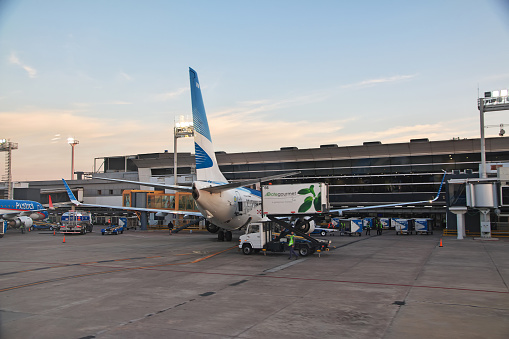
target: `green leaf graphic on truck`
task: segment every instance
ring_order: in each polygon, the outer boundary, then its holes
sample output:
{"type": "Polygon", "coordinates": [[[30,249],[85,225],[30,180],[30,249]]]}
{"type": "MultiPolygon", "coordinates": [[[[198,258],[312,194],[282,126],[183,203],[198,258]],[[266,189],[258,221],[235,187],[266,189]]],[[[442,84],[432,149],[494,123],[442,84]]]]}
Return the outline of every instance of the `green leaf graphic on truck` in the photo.
{"type": "Polygon", "coordinates": [[[314,191],[314,185],[310,185],[310,187],[308,188],[299,190],[298,193],[300,195],[308,195],[304,200],[303,204],[299,207],[298,211],[299,213],[303,213],[307,212],[314,204],[314,207],[315,211],[320,212],[321,210],[321,192],[316,195],[314,191]],[[309,196],[310,193],[313,196],[309,196]]]}

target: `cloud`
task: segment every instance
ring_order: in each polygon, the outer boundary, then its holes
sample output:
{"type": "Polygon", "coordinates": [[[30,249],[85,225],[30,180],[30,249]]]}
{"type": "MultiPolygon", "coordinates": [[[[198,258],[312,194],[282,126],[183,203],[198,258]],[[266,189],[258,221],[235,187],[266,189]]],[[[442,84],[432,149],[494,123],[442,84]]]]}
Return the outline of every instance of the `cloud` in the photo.
{"type": "Polygon", "coordinates": [[[189,88],[187,87],[183,87],[173,91],[155,95],[154,98],[157,101],[165,101],[173,99],[189,91],[189,88]]]}
{"type": "Polygon", "coordinates": [[[119,74],[120,78],[126,81],[131,81],[134,79],[131,76],[126,73],[122,71],[119,74]]]}
{"type": "Polygon", "coordinates": [[[395,82],[406,80],[416,77],[417,75],[413,74],[415,75],[398,75],[390,77],[366,80],[351,84],[341,86],[341,88],[358,88],[369,87],[374,86],[380,84],[395,82]]]}
{"type": "Polygon", "coordinates": [[[155,152],[162,152],[166,149],[172,149],[171,126],[161,127],[157,121],[143,120],[123,120],[96,118],[79,115],[76,111],[68,110],[41,110],[24,111],[0,112],[0,119],[5,138],[9,138],[19,144],[19,148],[13,152],[13,177],[14,181],[27,180],[55,180],[69,177],[71,149],[67,142],[67,136],[74,136],[80,143],[75,150],[75,169],[81,171],[92,172],[95,158],[100,157],[155,152]],[[19,129],[20,115],[30,123],[19,129]]]}
{"type": "Polygon", "coordinates": [[[25,70],[28,74],[30,78],[35,78],[37,74],[37,70],[36,70],[32,67],[27,65],[20,61],[20,59],[14,54],[16,53],[11,53],[10,57],[9,58],[9,62],[12,64],[19,66],[25,70]]]}

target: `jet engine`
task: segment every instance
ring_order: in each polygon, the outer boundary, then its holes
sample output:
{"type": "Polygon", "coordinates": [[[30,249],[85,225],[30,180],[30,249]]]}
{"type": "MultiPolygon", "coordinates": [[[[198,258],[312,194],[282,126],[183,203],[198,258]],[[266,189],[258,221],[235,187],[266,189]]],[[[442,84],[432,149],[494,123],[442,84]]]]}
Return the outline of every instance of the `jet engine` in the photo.
{"type": "Polygon", "coordinates": [[[315,227],[315,223],[313,220],[309,221],[301,219],[295,222],[295,228],[300,231],[306,233],[310,233],[314,231],[315,227]]]}
{"type": "Polygon", "coordinates": [[[18,228],[22,226],[23,226],[26,228],[28,228],[32,226],[33,224],[33,219],[29,218],[31,217],[24,216],[20,216],[8,221],[8,225],[14,228],[18,228]]]}

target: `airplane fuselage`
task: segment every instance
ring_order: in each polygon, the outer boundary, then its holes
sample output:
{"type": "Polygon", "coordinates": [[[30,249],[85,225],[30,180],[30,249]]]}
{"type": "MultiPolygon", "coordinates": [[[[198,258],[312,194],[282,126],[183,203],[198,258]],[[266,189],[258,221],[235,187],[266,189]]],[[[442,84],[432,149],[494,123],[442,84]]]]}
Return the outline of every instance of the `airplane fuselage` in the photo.
{"type": "Polygon", "coordinates": [[[262,217],[261,208],[261,195],[260,191],[241,187],[224,191],[217,193],[211,193],[204,190],[203,189],[214,185],[209,182],[197,181],[193,185],[193,196],[200,211],[209,222],[217,226],[226,230],[235,230],[251,222],[259,221],[262,217]]]}
{"type": "Polygon", "coordinates": [[[22,225],[31,226],[33,220],[40,220],[44,219],[48,217],[47,211],[44,211],[44,207],[39,203],[34,201],[20,200],[14,200],[0,199],[0,219],[8,221],[12,227],[18,227],[22,225]]]}

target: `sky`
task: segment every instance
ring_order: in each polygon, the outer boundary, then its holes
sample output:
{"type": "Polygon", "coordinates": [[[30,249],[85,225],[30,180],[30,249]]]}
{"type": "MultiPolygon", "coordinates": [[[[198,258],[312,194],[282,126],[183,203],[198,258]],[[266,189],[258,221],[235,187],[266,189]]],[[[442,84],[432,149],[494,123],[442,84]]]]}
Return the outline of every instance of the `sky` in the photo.
{"type": "MultiPolygon", "coordinates": [[[[278,150],[282,147],[316,148],[323,144],[360,145],[365,141],[388,143],[407,142],[411,139],[449,140],[453,138],[480,138],[480,126],[477,99],[480,92],[509,88],[509,0],[356,1],[298,0],[217,1],[45,0],[0,0],[0,138],[18,143],[18,149],[12,152],[12,175],[14,181],[57,180],[71,177],[71,149],[66,139],[73,136],[80,142],[75,148],[75,171],[93,172],[95,158],[173,151],[173,130],[175,118],[191,115],[188,67],[193,67],[198,73],[215,150],[229,153],[278,150]]],[[[503,111],[485,114],[486,137],[498,137],[500,123],[509,124],[509,112],[503,111]]],[[[179,139],[178,151],[194,153],[192,140],[179,139]]],[[[0,174],[4,173],[2,154],[0,174]]]]}

